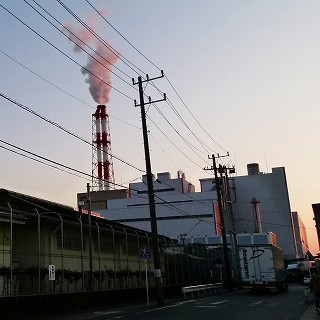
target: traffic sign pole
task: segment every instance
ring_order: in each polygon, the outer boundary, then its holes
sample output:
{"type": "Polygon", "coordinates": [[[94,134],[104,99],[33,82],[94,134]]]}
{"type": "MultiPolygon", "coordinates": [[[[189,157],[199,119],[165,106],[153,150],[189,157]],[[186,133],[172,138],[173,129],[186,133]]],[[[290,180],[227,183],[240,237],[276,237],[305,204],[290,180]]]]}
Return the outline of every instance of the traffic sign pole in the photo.
{"type": "Polygon", "coordinates": [[[145,246],[140,250],[139,257],[140,259],[144,259],[145,267],[145,276],[146,286],[147,302],[148,308],[149,306],[149,299],[148,282],[148,272],[147,259],[151,259],[151,253],[149,249],[145,246]]]}
{"type": "Polygon", "coordinates": [[[145,265],[145,275],[146,287],[147,301],[147,305],[149,308],[149,299],[148,284],[148,270],[147,261],[148,260],[144,259],[145,265]]]}

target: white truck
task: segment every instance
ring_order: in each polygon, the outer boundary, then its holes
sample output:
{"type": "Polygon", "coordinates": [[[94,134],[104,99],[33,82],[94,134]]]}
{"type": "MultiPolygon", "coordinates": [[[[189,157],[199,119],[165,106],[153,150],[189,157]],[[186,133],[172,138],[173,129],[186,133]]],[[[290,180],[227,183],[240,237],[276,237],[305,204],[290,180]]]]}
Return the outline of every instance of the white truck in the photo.
{"type": "Polygon", "coordinates": [[[283,255],[283,251],[279,248],[273,245],[253,245],[249,246],[239,246],[239,260],[241,275],[241,281],[243,289],[248,291],[265,290],[275,292],[287,290],[287,283],[285,265],[283,255]]]}

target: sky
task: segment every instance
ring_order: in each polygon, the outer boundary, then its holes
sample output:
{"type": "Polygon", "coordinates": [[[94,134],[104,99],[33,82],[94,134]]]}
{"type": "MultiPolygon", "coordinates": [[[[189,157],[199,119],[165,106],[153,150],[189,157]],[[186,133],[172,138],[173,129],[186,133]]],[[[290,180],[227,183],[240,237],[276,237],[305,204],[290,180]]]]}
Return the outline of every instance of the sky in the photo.
{"type": "MultiPolygon", "coordinates": [[[[74,0],[64,1],[0,0],[0,14],[1,115],[0,160],[1,188],[8,189],[76,207],[76,193],[85,192],[92,166],[92,116],[98,104],[89,91],[88,75],[82,72],[88,65],[88,55],[80,50],[74,51],[73,45],[63,33],[63,26],[68,26],[80,36],[83,28],[70,12],[92,27],[100,38],[118,52],[107,78],[111,83],[107,95],[111,142],[115,180],[118,185],[127,187],[130,181],[139,181],[145,168],[140,108],[135,106],[134,100],[139,101],[138,86],[131,83],[140,76],[159,79],[144,84],[144,94],[154,100],[161,100],[165,92],[168,100],[146,106],[152,173],[170,172],[173,178],[180,169],[199,192],[199,179],[210,177],[212,173],[202,169],[212,165],[211,155],[229,156],[220,158],[219,163],[235,167],[238,176],[247,175],[247,163],[259,163],[261,172],[268,173],[275,167],[285,167],[292,211],[297,211],[306,225],[310,249],[314,253],[320,252],[313,220],[312,203],[320,203],[318,160],[320,155],[318,130],[320,93],[318,89],[320,77],[320,1],[271,0],[267,1],[151,0],[74,0]],[[160,78],[162,69],[165,77],[160,78]]],[[[84,40],[94,49],[98,44],[90,36],[84,40]]]]}

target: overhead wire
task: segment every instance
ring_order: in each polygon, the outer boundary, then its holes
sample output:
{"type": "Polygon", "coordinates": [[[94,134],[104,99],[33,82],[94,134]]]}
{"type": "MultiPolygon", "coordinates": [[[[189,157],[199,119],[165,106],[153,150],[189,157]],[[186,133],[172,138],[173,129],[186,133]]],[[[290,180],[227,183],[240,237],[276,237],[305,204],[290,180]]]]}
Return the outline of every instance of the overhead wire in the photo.
{"type": "MultiPolygon", "coordinates": [[[[55,26],[46,18],[33,7],[26,1],[26,3],[27,3],[35,10],[52,25],[56,28],[58,27],[55,26]]],[[[178,133],[176,129],[175,129],[176,131],[183,139],[189,146],[189,148],[190,146],[194,152],[195,152],[193,148],[190,145],[190,143],[186,141],[186,139],[182,137],[182,135],[178,133]]],[[[36,32],[36,34],[40,36],[43,39],[52,45],[52,44],[45,39],[36,32]]],[[[61,52],[56,46],[53,46],[56,48],[61,52]]],[[[19,18],[18,19],[19,21],[23,23],[19,18]]],[[[75,61],[72,58],[70,59],[73,61],[75,61]]],[[[59,4],[61,1],[58,0],[59,4]]],[[[35,32],[32,28],[30,29],[35,32]]],[[[13,16],[17,18],[15,15],[13,16]]],[[[59,32],[61,32],[60,29],[59,32]]],[[[35,0],[34,2],[36,3],[35,0]]],[[[99,77],[98,78],[101,80],[99,77]]],[[[164,118],[166,119],[165,116],[164,118]]],[[[10,11],[9,13],[11,13],[10,11]]],[[[159,112],[159,109],[158,110],[159,112]]]]}
{"type": "MultiPolygon", "coordinates": [[[[99,14],[104,21],[124,40],[134,49],[153,66],[160,71],[161,69],[152,61],[145,55],[133,44],[112,24],[92,5],[90,1],[86,0],[85,0],[97,14],[99,14]]],[[[182,98],[181,96],[175,88],[172,83],[169,79],[165,73],[164,76],[167,81],[184,106],[188,111],[196,122],[200,127],[213,142],[224,151],[226,152],[228,151],[224,148],[214,139],[211,136],[207,131],[196,118],[182,98]]]]}
{"type": "MultiPolygon", "coordinates": [[[[27,150],[19,147],[0,139],[0,142],[11,147],[20,151],[20,152],[13,150],[3,146],[0,146],[1,148],[27,158],[31,160],[36,161],[43,164],[59,170],[66,173],[74,175],[78,177],[83,178],[80,174],[91,179],[93,176],[84,172],[65,165],[34,153],[27,150]],[[35,158],[33,158],[22,153],[21,152],[34,156],[35,158]],[[75,172],[75,174],[71,172],[67,171],[68,170],[75,172]],[[60,165],[63,169],[59,168],[60,165]],[[35,159],[37,158],[41,160],[35,159]]],[[[191,214],[181,209],[176,207],[155,194],[155,197],[163,202],[158,202],[155,204],[163,204],[172,207],[176,211],[184,214],[185,215],[198,220],[198,223],[202,222],[210,224],[217,224],[216,222],[212,222],[202,219],[191,214]]],[[[264,221],[263,224],[272,225],[282,227],[287,227],[292,228],[292,226],[284,224],[269,222],[264,221]]],[[[254,219],[246,219],[242,218],[241,221],[247,221],[254,222],[254,219]]],[[[123,186],[124,185],[116,184],[113,184],[129,190],[129,188],[123,186]]],[[[136,194],[135,196],[145,199],[142,195],[136,194]]],[[[139,191],[138,189],[130,188],[131,190],[135,191],[139,191]]],[[[308,229],[315,229],[313,228],[305,228],[308,229]]],[[[237,221],[238,219],[234,219],[237,221]]]]}
{"type": "Polygon", "coordinates": [[[177,95],[178,97],[185,107],[189,112],[193,118],[197,123],[200,127],[214,143],[223,150],[223,151],[228,152],[227,150],[220,145],[217,141],[213,139],[205,129],[195,117],[191,111],[188,107],[187,105],[183,100],[175,88],[170,81],[166,75],[165,76],[165,77],[171,87],[177,95]]]}
{"type": "MultiPolygon", "coordinates": [[[[93,109],[97,108],[96,107],[78,98],[47,79],[40,75],[9,55],[0,49],[0,52],[7,57],[23,68],[39,78],[60,91],[76,100],[84,105],[85,105],[93,109]]],[[[136,126],[116,117],[109,115],[109,117],[114,119],[127,125],[137,129],[141,130],[141,127],[136,126]]]]}
{"type": "Polygon", "coordinates": [[[198,167],[201,168],[202,168],[202,166],[198,164],[193,160],[177,146],[164,132],[149,116],[147,116],[148,118],[153,124],[167,139],[176,149],[188,159],[194,164],[198,167]]]}
{"type": "MultiPolygon", "coordinates": [[[[87,0],[85,0],[91,7],[106,23],[117,33],[132,47],[142,56],[150,63],[156,68],[160,71],[161,71],[159,67],[158,67],[150,60],[140,51],[130,42],[109,22],[91,3],[87,0]]],[[[139,71],[143,74],[147,74],[128,60],[126,58],[125,60],[132,65],[139,71]]]]}
{"type": "Polygon", "coordinates": [[[192,150],[201,160],[203,158],[194,150],[196,149],[197,151],[202,153],[203,152],[194,146],[180,133],[179,132],[171,123],[168,119],[163,113],[157,106],[156,104],[153,104],[155,108],[162,117],[169,125],[179,136],[192,150]]]}
{"type": "Polygon", "coordinates": [[[178,171],[179,169],[179,168],[168,155],[166,152],[161,146],[155,138],[154,135],[150,134],[150,136],[158,146],[165,155],[170,162],[175,166],[178,171]]]}
{"type": "MultiPolygon", "coordinates": [[[[82,51],[84,52],[94,60],[122,81],[131,87],[135,89],[130,82],[128,82],[122,78],[92,55],[80,45],[78,44],[65,33],[56,26],[48,19],[35,8],[26,0],[23,1],[26,3],[36,12],[52,26],[62,34],[70,41],[82,51]]],[[[45,9],[35,1],[33,0],[42,10],[58,23],[61,27],[65,29],[77,39],[84,45],[94,52],[96,54],[102,59],[110,65],[111,65],[117,70],[128,77],[128,78],[132,78],[130,76],[123,71],[100,54],[94,49],[86,43],[67,27],[65,26],[60,22],[51,14],[45,9]]],[[[103,44],[105,45],[105,41],[103,44]]]]}
{"type": "MultiPolygon", "coordinates": [[[[184,141],[188,144],[189,144],[190,147],[190,144],[184,139],[184,141]]],[[[17,19],[24,24],[19,18],[17,19]]],[[[177,133],[183,138],[181,135],[181,133],[180,135],[177,131],[177,133]]],[[[4,8],[7,12],[9,10],[7,10],[4,8]]],[[[162,113],[162,116],[166,119],[163,115],[162,113]]],[[[13,14],[11,12],[8,13],[13,14]]],[[[13,16],[17,18],[15,15],[13,16]]],[[[30,30],[35,31],[33,29],[30,30]]],[[[41,37],[43,36],[38,35],[41,37]]],[[[202,159],[199,155],[198,156],[202,159]]],[[[45,39],[44,39],[44,40],[48,41],[45,39]]],[[[181,119],[183,120],[182,117],[181,119]]],[[[170,122],[169,123],[171,126],[170,122]]],[[[37,32],[36,34],[38,34],[37,32]]],[[[161,115],[161,112],[160,113],[161,115]]],[[[190,161],[190,158],[189,159],[190,161]]]]}
{"type": "MultiPolygon", "coordinates": [[[[42,163],[43,164],[47,164],[42,161],[44,160],[50,163],[50,166],[59,170],[61,170],[55,166],[59,166],[65,169],[84,175],[88,177],[90,177],[92,176],[76,169],[70,167],[57,162],[49,159],[45,157],[38,155],[25,149],[19,147],[0,139],[0,142],[16,149],[23,152],[31,155],[40,159],[42,160],[40,161],[38,160],[27,156],[23,154],[19,153],[16,152],[8,148],[1,146],[0,147],[9,151],[16,153],[20,155],[28,158],[42,163]]],[[[64,170],[64,172],[68,172],[66,171],[64,170]]],[[[77,175],[78,177],[80,176],[78,175],[77,175]]]]}
{"type": "Polygon", "coordinates": [[[86,68],[82,66],[75,60],[68,55],[40,34],[19,18],[13,13],[2,5],[0,3],[0,7],[1,7],[12,16],[40,38],[47,43],[52,47],[70,60],[74,63],[79,66],[88,73],[90,74],[120,94],[125,97],[132,101],[134,100],[129,96],[116,88],[109,83],[102,79],[86,68]]]}
{"type": "MultiPolygon", "coordinates": [[[[217,144],[218,143],[213,140],[218,146],[225,151],[227,151],[225,149],[218,144],[217,144]]],[[[202,129],[208,134],[203,127],[202,129]]],[[[173,86],[171,87],[176,91],[173,86]]],[[[187,108],[190,113],[192,114],[188,108],[187,108]]],[[[180,99],[180,97],[177,92],[176,92],[179,97],[180,99]]],[[[202,127],[200,123],[198,123],[201,127],[202,127]]],[[[168,79],[167,79],[168,81],[170,80],[168,79]]],[[[194,119],[197,121],[195,118],[194,119]]],[[[208,136],[210,137],[209,134],[208,136]]]]}
{"type": "MultiPolygon", "coordinates": [[[[60,0],[57,0],[58,3],[72,16],[88,31],[93,35],[100,41],[106,45],[111,52],[112,52],[126,65],[134,72],[138,74],[138,72],[131,67],[130,64],[133,65],[126,59],[116,50],[102,38],[89,26],[81,19],[67,6],[60,0]]],[[[99,11],[99,15],[102,16],[100,12],[99,11]]]]}
{"type": "Polygon", "coordinates": [[[57,89],[64,93],[73,98],[79,102],[91,108],[95,108],[94,107],[80,99],[73,95],[68,92],[50,81],[45,78],[32,70],[24,65],[20,62],[15,59],[0,49],[0,52],[7,57],[13,61],[20,66],[39,78],[52,86],[57,89]]]}
{"type": "MultiPolygon", "coordinates": [[[[63,127],[57,123],[43,116],[26,106],[1,93],[0,92],[0,97],[1,97],[16,105],[22,109],[37,117],[46,122],[54,126],[68,134],[89,145],[92,147],[92,142],[90,142],[86,140],[78,135],[63,127]]],[[[132,168],[137,170],[141,172],[145,172],[145,170],[139,169],[139,168],[120,158],[110,153],[108,153],[111,157],[121,162],[126,165],[130,166],[132,168]]]]}
{"type": "MultiPolygon", "coordinates": [[[[36,161],[40,163],[70,174],[72,174],[82,178],[84,178],[78,175],[80,174],[88,178],[92,178],[92,175],[88,174],[84,172],[50,159],[29,151],[27,150],[0,139],[0,143],[10,146],[12,148],[19,150],[19,152],[0,145],[0,149],[1,148],[27,158],[31,160],[36,161]],[[26,154],[32,155],[28,157],[26,154]],[[32,158],[31,156],[36,157],[32,158]],[[62,169],[58,167],[64,168],[62,169]],[[75,174],[71,172],[77,173],[75,174]]],[[[156,204],[162,204],[171,207],[175,211],[182,213],[187,216],[194,217],[194,216],[179,208],[175,207],[175,206],[156,195],[154,197],[162,201],[156,204]]],[[[139,190],[132,188],[128,188],[114,182],[113,185],[138,192],[139,190]]],[[[198,218],[199,222],[202,221],[207,223],[212,224],[212,222],[198,218]]],[[[145,199],[146,198],[136,193],[136,196],[140,198],[145,199]]]]}

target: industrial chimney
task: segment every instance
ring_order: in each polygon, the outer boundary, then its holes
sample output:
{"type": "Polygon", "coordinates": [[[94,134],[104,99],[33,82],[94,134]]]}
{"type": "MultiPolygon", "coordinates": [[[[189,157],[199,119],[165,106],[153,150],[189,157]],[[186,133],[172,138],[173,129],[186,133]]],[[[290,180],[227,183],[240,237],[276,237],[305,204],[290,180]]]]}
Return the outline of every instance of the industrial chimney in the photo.
{"type": "Polygon", "coordinates": [[[92,133],[93,137],[92,142],[92,173],[93,185],[97,185],[99,191],[105,190],[109,190],[114,183],[114,174],[112,157],[111,150],[111,143],[109,125],[109,118],[106,109],[106,105],[98,105],[96,111],[92,116],[92,133]]]}

